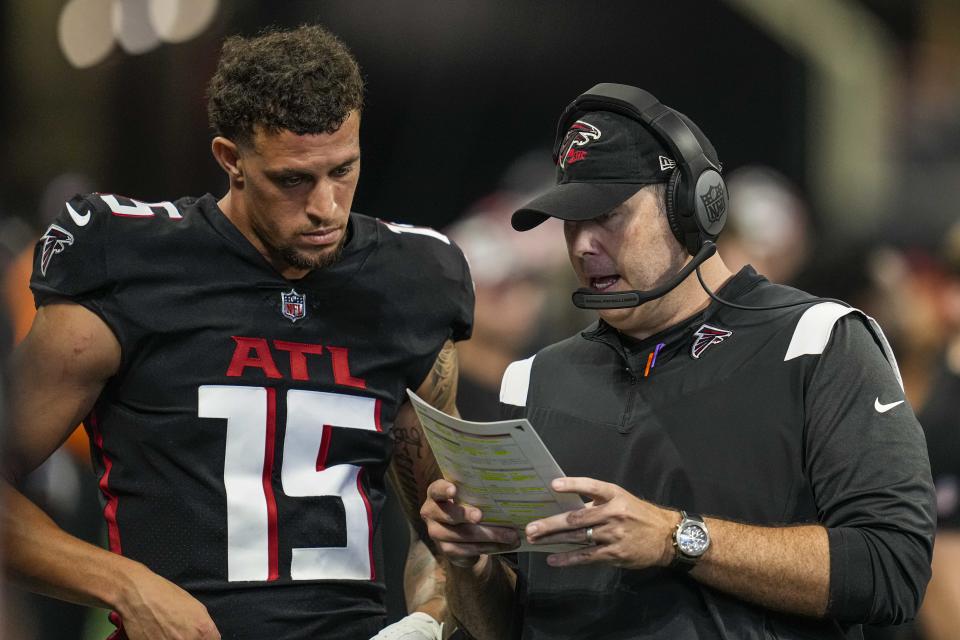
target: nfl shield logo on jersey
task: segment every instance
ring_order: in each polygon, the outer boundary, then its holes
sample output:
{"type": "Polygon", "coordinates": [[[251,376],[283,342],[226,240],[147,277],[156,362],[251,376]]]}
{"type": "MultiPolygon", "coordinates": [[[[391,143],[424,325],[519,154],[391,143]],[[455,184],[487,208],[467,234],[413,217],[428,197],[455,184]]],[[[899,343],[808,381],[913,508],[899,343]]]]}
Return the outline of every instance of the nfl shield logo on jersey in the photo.
{"type": "Polygon", "coordinates": [[[294,322],[305,317],[306,310],[305,307],[305,295],[297,293],[294,288],[289,292],[281,292],[281,309],[283,316],[294,322]]]}

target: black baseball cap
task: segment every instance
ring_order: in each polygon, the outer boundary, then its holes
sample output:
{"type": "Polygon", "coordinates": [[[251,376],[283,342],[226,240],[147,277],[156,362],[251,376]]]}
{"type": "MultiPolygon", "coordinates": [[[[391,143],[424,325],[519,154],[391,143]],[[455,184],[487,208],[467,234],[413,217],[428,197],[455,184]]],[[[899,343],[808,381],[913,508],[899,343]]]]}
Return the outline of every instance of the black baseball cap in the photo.
{"type": "MultiPolygon", "coordinates": [[[[648,128],[633,118],[609,111],[592,111],[583,115],[569,127],[555,159],[557,166],[557,185],[515,212],[511,221],[513,228],[519,231],[529,230],[551,217],[567,220],[588,220],[609,212],[631,197],[646,185],[668,182],[676,166],[677,158],[648,128]]],[[[675,112],[693,132],[710,161],[718,164],[716,150],[699,128],[683,114],[675,112]]]]}

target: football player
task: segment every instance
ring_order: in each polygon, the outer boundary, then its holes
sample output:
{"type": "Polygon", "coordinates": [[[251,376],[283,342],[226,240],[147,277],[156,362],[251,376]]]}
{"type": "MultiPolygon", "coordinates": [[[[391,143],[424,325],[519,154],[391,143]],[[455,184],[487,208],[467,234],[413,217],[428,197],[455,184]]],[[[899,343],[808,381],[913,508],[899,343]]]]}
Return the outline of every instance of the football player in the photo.
{"type": "Polygon", "coordinates": [[[470,336],[474,298],[467,266],[459,250],[437,231],[388,223],[350,211],[361,167],[359,139],[363,84],[357,64],[344,44],[320,26],[227,39],[208,93],[213,155],[229,179],[228,193],[153,203],[104,193],[73,197],[37,244],[32,287],[39,309],[31,330],[14,358],[14,404],[3,494],[10,570],[23,585],[54,597],[111,609],[118,637],[204,639],[409,638],[439,638],[446,614],[442,573],[421,541],[413,544],[405,582],[412,614],[382,632],[385,617],[377,526],[388,471],[413,521],[429,480],[439,476],[404,392],[409,386],[444,411],[454,411],[457,368],[455,341],[470,336]],[[110,552],[72,538],[12,487],[52,453],[81,418],[89,432],[108,531],[110,552]]]}

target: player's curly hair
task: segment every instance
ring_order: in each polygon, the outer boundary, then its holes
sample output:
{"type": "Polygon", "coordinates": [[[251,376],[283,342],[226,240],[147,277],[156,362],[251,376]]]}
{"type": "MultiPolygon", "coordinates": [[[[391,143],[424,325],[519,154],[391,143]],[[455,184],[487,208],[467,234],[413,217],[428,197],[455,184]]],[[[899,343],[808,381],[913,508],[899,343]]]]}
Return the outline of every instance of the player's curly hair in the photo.
{"type": "Polygon", "coordinates": [[[345,44],[331,32],[318,25],[305,25],[288,31],[268,30],[253,38],[234,36],[224,42],[216,71],[208,86],[208,120],[215,133],[243,145],[251,144],[257,125],[272,133],[285,129],[298,135],[332,133],[340,127],[352,111],[362,109],[364,85],[358,64],[345,44]]]}

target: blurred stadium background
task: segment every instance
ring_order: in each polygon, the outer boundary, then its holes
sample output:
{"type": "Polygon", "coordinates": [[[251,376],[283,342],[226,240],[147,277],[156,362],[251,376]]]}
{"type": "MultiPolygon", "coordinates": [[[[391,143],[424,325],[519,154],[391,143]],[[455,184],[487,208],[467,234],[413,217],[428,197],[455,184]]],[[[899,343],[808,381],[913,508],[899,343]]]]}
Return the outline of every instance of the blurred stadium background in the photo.
{"type": "MultiPolygon", "coordinates": [[[[734,265],[751,262],[773,279],[853,301],[879,319],[897,350],[912,405],[920,410],[943,375],[960,375],[960,239],[956,234],[960,196],[960,3],[955,0],[462,0],[449,1],[303,0],[7,0],[0,8],[0,123],[3,178],[0,184],[0,267],[6,270],[5,298],[15,333],[23,334],[32,306],[25,286],[29,249],[67,197],[78,191],[111,191],[149,202],[225,191],[226,181],[210,155],[204,91],[225,35],[256,33],[267,27],[321,22],[351,46],[369,82],[362,130],[363,170],[354,210],[391,220],[448,229],[469,255],[478,287],[478,338],[464,355],[464,373],[489,391],[505,364],[584,321],[570,310],[561,236],[556,226],[528,242],[505,230],[508,211],[553,179],[549,153],[557,117],[566,102],[599,81],[640,85],[693,118],[715,143],[730,182],[733,214],[720,251],[734,265]]],[[[99,535],[95,490],[81,440],[33,479],[30,490],[68,527],[94,540],[99,535]]],[[[104,616],[27,597],[8,587],[5,638],[102,638],[104,616]]],[[[872,630],[872,637],[923,638],[921,628],[872,630]]],[[[942,509],[956,509],[957,496],[942,496],[942,509]]],[[[930,623],[926,638],[943,638],[930,623]]],[[[960,417],[960,396],[951,405],[960,417]]]]}

